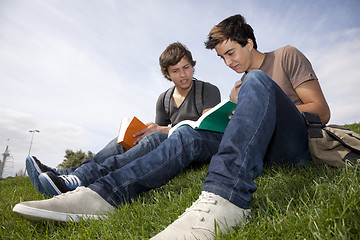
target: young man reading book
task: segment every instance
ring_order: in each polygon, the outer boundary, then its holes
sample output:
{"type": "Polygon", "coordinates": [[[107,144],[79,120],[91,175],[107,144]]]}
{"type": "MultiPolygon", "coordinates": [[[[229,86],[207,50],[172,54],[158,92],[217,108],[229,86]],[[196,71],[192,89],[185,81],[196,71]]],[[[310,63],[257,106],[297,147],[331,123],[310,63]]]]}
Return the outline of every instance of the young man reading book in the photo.
{"type": "Polygon", "coordinates": [[[64,194],[52,199],[20,203],[13,210],[31,219],[50,220],[77,219],[86,215],[92,217],[103,215],[147,190],[160,186],[174,177],[192,162],[198,161],[207,162],[211,160],[203,191],[198,200],[180,218],[153,239],[214,239],[215,225],[225,232],[228,228],[242,223],[250,211],[250,201],[256,188],[254,180],[261,172],[264,166],[283,163],[304,164],[310,159],[307,143],[307,131],[305,122],[300,113],[304,111],[318,113],[325,124],[329,120],[330,112],[310,62],[296,49],[289,46],[265,54],[258,51],[252,28],[247,24],[242,16],[236,15],[223,21],[212,30],[206,44],[209,49],[215,48],[219,56],[223,58],[226,64],[238,73],[246,73],[244,79],[235,85],[231,95],[233,100],[238,102],[236,110],[228,125],[220,144],[214,132],[198,131],[186,126],[179,128],[167,139],[160,144],[156,149],[98,180],[86,188],[81,187],[69,194],[64,194]],[[85,202],[88,207],[84,207],[79,202],[85,202]],[[61,219],[57,218],[58,214],[64,217],[61,219]]]}
{"type": "Polygon", "coordinates": [[[196,63],[193,59],[191,53],[182,43],[176,42],[169,45],[160,56],[159,61],[162,72],[165,78],[174,83],[174,87],[170,88],[159,96],[156,106],[156,118],[155,123],[148,123],[147,128],[136,133],[135,136],[141,136],[136,141],[134,147],[127,151],[117,143],[117,139],[112,140],[109,144],[93,157],[85,161],[78,167],[71,168],[61,172],[59,172],[43,164],[35,157],[28,157],[26,160],[27,171],[31,181],[37,190],[41,193],[47,195],[55,195],[72,190],[80,185],[88,185],[92,183],[101,176],[101,172],[108,171],[112,169],[118,169],[137,158],[142,156],[154,149],[163,141],[167,138],[170,127],[175,125],[179,122],[185,120],[197,120],[206,110],[211,108],[220,102],[220,93],[217,87],[209,83],[202,82],[193,78],[194,68],[196,63]]]}
{"type": "Polygon", "coordinates": [[[218,56],[222,58],[227,66],[238,73],[245,73],[243,78],[236,83],[231,95],[233,99],[237,99],[237,108],[229,123],[222,139],[217,154],[212,157],[204,184],[202,192],[198,200],[182,215],[162,232],[152,239],[156,240],[167,239],[215,239],[215,227],[224,233],[231,227],[241,224],[250,213],[250,202],[257,187],[254,181],[261,173],[265,165],[269,166],[282,164],[299,165],[305,164],[311,159],[308,148],[308,133],[305,121],[301,113],[306,112],[311,112],[319,115],[325,125],[330,119],[330,111],[316,76],[308,59],[298,50],[291,46],[286,46],[271,52],[263,53],[258,51],[252,28],[241,15],[235,15],[224,20],[212,29],[205,44],[207,49],[215,49],[218,56]]]}

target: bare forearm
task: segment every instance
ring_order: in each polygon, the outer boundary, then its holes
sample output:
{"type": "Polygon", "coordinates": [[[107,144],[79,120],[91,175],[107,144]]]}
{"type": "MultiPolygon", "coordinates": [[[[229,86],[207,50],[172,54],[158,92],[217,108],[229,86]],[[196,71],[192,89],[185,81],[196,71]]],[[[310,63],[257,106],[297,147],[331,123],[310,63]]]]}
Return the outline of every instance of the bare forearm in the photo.
{"type": "Polygon", "coordinates": [[[296,92],[300,98],[302,100],[303,104],[297,105],[297,107],[301,113],[304,112],[308,112],[318,114],[324,124],[328,123],[328,122],[330,118],[330,110],[325,98],[323,94],[318,81],[316,80],[311,80],[302,84],[295,89],[296,92]]]}
{"type": "Polygon", "coordinates": [[[305,112],[309,112],[318,114],[319,115],[321,120],[324,124],[328,123],[328,122],[330,118],[330,110],[327,104],[324,106],[320,106],[314,103],[306,103],[308,104],[304,104],[298,105],[296,106],[301,113],[305,112]]]}

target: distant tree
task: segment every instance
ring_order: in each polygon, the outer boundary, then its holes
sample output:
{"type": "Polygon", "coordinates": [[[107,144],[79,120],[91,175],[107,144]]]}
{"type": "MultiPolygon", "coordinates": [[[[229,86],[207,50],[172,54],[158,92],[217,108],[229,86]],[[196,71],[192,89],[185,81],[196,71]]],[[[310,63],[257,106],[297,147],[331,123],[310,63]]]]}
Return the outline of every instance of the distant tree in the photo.
{"type": "Polygon", "coordinates": [[[60,170],[65,170],[65,169],[73,167],[78,166],[84,161],[89,158],[93,157],[95,155],[90,151],[88,151],[87,154],[81,150],[75,152],[69,149],[68,148],[65,152],[65,154],[63,162],[58,165],[57,168],[60,170]]]}

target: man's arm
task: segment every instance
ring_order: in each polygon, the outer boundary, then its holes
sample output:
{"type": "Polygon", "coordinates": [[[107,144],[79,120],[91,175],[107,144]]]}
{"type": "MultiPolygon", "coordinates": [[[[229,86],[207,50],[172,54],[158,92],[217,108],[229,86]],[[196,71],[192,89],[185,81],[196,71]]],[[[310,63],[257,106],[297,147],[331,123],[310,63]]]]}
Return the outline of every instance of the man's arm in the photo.
{"type": "Polygon", "coordinates": [[[297,105],[298,110],[302,113],[303,112],[309,112],[318,114],[324,124],[328,123],[328,122],[330,118],[330,110],[322,91],[318,81],[316,80],[311,80],[305,82],[298,86],[295,90],[300,99],[302,100],[303,104],[299,105],[297,105]]]}
{"type": "Polygon", "coordinates": [[[221,96],[220,91],[217,86],[211,84],[207,82],[204,82],[203,100],[204,104],[204,110],[203,110],[201,115],[205,114],[208,111],[221,102],[221,96]]]}
{"type": "Polygon", "coordinates": [[[164,108],[164,105],[163,100],[166,93],[166,91],[159,95],[156,105],[156,111],[155,124],[154,122],[146,123],[147,126],[148,127],[134,134],[134,137],[140,136],[134,143],[134,145],[138,144],[139,141],[144,137],[152,132],[157,131],[168,133],[171,127],[167,127],[169,121],[170,124],[170,119],[168,119],[168,116],[164,108]]]}
{"type": "Polygon", "coordinates": [[[152,132],[157,131],[167,133],[169,133],[170,127],[160,126],[152,122],[146,124],[148,127],[140,131],[135,134],[134,133],[134,137],[141,136],[134,142],[134,146],[135,145],[144,137],[152,132]]]}
{"type": "Polygon", "coordinates": [[[206,113],[208,111],[212,109],[213,108],[206,108],[208,109],[204,109],[202,113],[202,115],[206,113]]]}

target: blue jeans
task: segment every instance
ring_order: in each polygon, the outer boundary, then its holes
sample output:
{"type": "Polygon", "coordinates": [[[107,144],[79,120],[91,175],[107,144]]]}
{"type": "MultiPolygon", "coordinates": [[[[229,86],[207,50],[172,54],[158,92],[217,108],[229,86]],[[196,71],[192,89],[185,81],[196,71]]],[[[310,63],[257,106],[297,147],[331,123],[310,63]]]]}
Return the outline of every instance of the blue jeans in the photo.
{"type": "Polygon", "coordinates": [[[145,191],[159,187],[175,177],[184,169],[194,162],[203,163],[208,163],[213,155],[216,153],[223,134],[209,131],[197,131],[188,126],[183,126],[173,132],[173,134],[159,145],[156,149],[145,155],[118,169],[99,179],[88,187],[97,193],[108,202],[115,207],[129,201],[145,191]]]}
{"type": "Polygon", "coordinates": [[[259,176],[265,165],[296,164],[305,164],[311,159],[308,148],[308,136],[306,124],[304,119],[296,107],[275,82],[271,79],[263,72],[259,70],[255,70],[248,73],[244,80],[238,95],[238,104],[235,113],[229,123],[219,147],[219,151],[211,159],[207,176],[205,180],[203,190],[217,194],[230,201],[241,208],[250,209],[250,201],[257,188],[254,179],[259,176]]]}
{"type": "Polygon", "coordinates": [[[134,160],[142,156],[155,149],[160,143],[166,139],[168,135],[166,133],[158,132],[152,132],[144,137],[137,145],[130,149],[125,152],[121,146],[122,145],[117,144],[117,139],[115,139],[108,144],[104,149],[97,154],[94,158],[90,159],[82,164],[77,168],[70,174],[78,176],[84,186],[88,186],[93,183],[98,179],[120,168],[134,160]]]}
{"type": "Polygon", "coordinates": [[[67,170],[61,171],[60,170],[60,174],[68,175],[71,174],[78,168],[89,163],[96,163],[100,164],[104,162],[107,158],[116,155],[123,154],[127,150],[117,143],[117,138],[115,138],[112,140],[101,150],[93,157],[88,159],[83,162],[78,166],[66,169],[67,170]]]}

